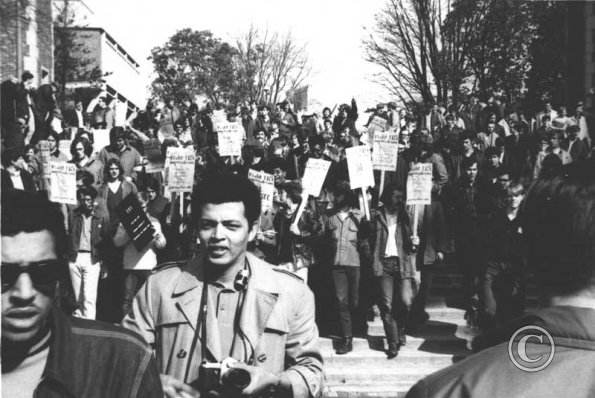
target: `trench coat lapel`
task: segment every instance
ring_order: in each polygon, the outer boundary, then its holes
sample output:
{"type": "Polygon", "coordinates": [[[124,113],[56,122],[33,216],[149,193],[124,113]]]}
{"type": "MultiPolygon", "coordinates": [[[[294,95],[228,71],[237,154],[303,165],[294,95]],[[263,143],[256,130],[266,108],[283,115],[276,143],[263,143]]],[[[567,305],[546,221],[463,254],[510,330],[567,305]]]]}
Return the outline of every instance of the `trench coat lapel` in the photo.
{"type": "MultiPolygon", "coordinates": [[[[249,280],[240,321],[240,328],[250,342],[252,347],[256,348],[261,337],[268,323],[279,296],[279,292],[274,273],[270,265],[264,263],[249,253],[247,255],[252,275],[249,280]]],[[[285,331],[286,327],[273,325],[271,327],[276,327],[282,331],[285,331]]]]}
{"type": "MultiPolygon", "coordinates": [[[[204,340],[202,333],[202,329],[198,323],[203,286],[204,276],[204,261],[200,256],[191,260],[189,265],[178,279],[175,286],[172,297],[176,302],[176,307],[184,316],[195,332],[199,327],[199,345],[204,340]]],[[[220,361],[223,359],[221,351],[221,345],[217,320],[215,314],[215,305],[213,299],[208,299],[207,318],[207,336],[206,346],[215,361],[220,361]]]]}

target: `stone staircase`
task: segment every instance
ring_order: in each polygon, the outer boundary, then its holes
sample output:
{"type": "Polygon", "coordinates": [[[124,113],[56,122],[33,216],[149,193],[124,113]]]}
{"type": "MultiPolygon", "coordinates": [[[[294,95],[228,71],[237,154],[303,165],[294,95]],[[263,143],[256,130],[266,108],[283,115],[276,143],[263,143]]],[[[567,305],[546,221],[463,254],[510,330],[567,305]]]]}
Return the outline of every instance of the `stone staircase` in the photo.
{"type": "Polygon", "coordinates": [[[331,398],[396,397],[404,397],[409,389],[419,380],[470,355],[471,341],[477,332],[468,330],[461,304],[461,277],[452,263],[435,266],[432,272],[432,284],[427,309],[431,319],[425,324],[418,326],[416,332],[407,336],[407,345],[401,349],[397,358],[388,361],[385,352],[387,345],[382,324],[378,316],[369,323],[368,338],[354,338],[353,351],[346,355],[336,355],[334,349],[338,337],[330,336],[321,338],[321,349],[325,362],[326,380],[325,397],[331,398]]]}

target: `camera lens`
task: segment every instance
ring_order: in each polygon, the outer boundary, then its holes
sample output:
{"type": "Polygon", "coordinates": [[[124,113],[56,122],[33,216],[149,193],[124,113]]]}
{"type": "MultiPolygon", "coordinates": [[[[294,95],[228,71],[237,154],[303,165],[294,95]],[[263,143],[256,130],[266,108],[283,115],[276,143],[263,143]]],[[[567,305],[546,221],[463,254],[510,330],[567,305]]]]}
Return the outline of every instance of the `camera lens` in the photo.
{"type": "Polygon", "coordinates": [[[222,376],[222,384],[226,386],[234,389],[240,391],[247,387],[251,383],[251,378],[249,372],[243,369],[234,368],[229,370],[222,376]]]}

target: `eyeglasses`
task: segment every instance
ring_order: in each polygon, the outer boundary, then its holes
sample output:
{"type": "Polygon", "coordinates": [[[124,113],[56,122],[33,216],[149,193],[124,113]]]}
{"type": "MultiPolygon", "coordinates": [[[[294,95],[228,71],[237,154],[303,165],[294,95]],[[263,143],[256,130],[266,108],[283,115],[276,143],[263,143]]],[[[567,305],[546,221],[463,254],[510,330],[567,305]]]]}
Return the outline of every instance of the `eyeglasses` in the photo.
{"type": "Polygon", "coordinates": [[[60,262],[57,260],[50,260],[31,264],[25,266],[12,263],[1,263],[0,272],[2,293],[4,293],[13,287],[22,273],[26,272],[35,286],[48,288],[47,287],[55,283],[59,278],[59,270],[60,262]]]}

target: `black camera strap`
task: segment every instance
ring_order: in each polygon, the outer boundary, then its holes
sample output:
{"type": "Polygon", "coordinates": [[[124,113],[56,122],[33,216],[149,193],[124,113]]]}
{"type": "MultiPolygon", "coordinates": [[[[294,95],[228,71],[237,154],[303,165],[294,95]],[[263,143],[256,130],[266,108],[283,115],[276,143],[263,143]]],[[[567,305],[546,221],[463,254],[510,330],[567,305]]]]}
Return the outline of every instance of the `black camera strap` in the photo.
{"type": "MultiPolygon", "coordinates": [[[[201,333],[203,340],[201,344],[201,359],[204,363],[206,360],[206,332],[207,334],[206,327],[207,307],[208,291],[209,287],[205,277],[203,282],[199,314],[197,319],[197,330],[200,325],[201,333]]],[[[192,361],[199,335],[198,331],[196,330],[193,337],[189,354],[187,367],[186,372],[184,379],[185,383],[188,379],[188,378],[192,361]]]]}

